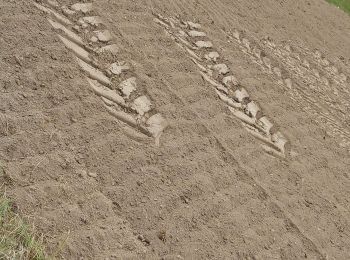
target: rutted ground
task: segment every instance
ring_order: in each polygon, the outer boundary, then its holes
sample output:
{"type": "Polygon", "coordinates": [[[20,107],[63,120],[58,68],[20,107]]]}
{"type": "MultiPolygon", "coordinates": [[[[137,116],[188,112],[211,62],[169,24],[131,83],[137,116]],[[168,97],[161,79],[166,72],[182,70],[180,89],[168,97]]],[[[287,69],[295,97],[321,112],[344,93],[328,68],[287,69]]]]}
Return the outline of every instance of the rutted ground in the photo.
{"type": "Polygon", "coordinates": [[[94,11],[92,3],[76,3],[71,5],[71,9],[66,6],[61,6],[55,2],[48,2],[46,6],[34,2],[35,7],[47,14],[49,23],[58,32],[58,36],[65,46],[73,52],[78,64],[87,75],[87,80],[91,88],[96,95],[100,96],[108,112],[121,122],[125,123],[135,128],[145,135],[156,139],[156,143],[159,144],[160,136],[168,124],[161,114],[157,113],[147,95],[141,92],[147,92],[147,87],[142,91],[138,86],[138,81],[127,62],[116,56],[120,52],[119,47],[114,41],[113,36],[110,31],[105,28],[101,16],[94,16],[94,11]],[[63,11],[64,15],[59,13],[63,11]]]}
{"type": "MultiPolygon", "coordinates": [[[[297,35],[291,18],[286,18],[277,29],[272,27],[273,19],[287,10],[300,18],[308,4],[282,3],[273,17],[262,17],[276,2],[267,0],[264,7],[259,2],[201,1],[162,1],[150,0],[139,2],[98,0],[89,5],[78,5],[72,1],[43,1],[39,4],[57,13],[41,11],[26,1],[1,5],[1,30],[6,32],[2,37],[1,68],[1,160],[5,161],[7,175],[2,177],[20,211],[33,219],[42,232],[49,235],[47,243],[52,251],[63,240],[67,246],[61,254],[68,259],[82,258],[97,259],[135,257],[139,258],[196,259],[255,258],[259,259],[348,258],[350,245],[349,216],[349,154],[346,146],[348,106],[346,99],[349,88],[347,47],[335,45],[337,41],[349,42],[347,28],[335,27],[331,38],[325,39],[330,49],[325,49],[318,35],[305,33],[287,45],[280,38],[272,39],[283,31],[287,39],[297,35]],[[198,73],[198,67],[154,19],[154,14],[199,23],[213,45],[227,67],[259,107],[245,107],[242,111],[255,120],[267,116],[292,145],[288,158],[273,157],[260,146],[261,142],[244,129],[239,118],[234,116],[209,82],[198,73]],[[150,138],[144,138],[141,134],[149,131],[147,120],[158,114],[168,122],[158,145],[150,138]],[[120,83],[131,77],[138,79],[137,91],[130,87],[131,98],[120,83]],[[112,44],[117,47],[114,55],[98,56],[99,49],[112,44]],[[267,20],[262,41],[254,30],[261,30],[261,19],[267,20]],[[96,74],[86,67],[86,61],[102,73],[96,74]],[[77,23],[67,26],[63,19],[69,19],[77,23]],[[106,107],[118,110],[110,114],[106,113],[106,107]],[[88,15],[81,7],[93,8],[88,15]],[[311,93],[320,97],[309,102],[311,93]],[[328,121],[319,121],[326,112],[328,121]],[[129,107],[119,107],[123,99],[129,107]],[[120,112],[130,115],[125,119],[120,112]],[[144,96],[141,103],[134,102],[144,96]],[[311,84],[317,87],[312,93],[311,84]],[[317,48],[323,51],[309,51],[317,48]]],[[[308,14],[311,21],[317,20],[319,10],[334,10],[325,5],[310,1],[314,11],[308,14]]],[[[252,100],[235,95],[233,101],[246,105],[252,100]]],[[[331,14],[324,20],[332,20],[337,14],[331,14]]],[[[299,30],[307,29],[309,21],[299,30]]]]}
{"type": "Polygon", "coordinates": [[[256,101],[252,100],[245,88],[244,89],[229,69],[228,65],[222,62],[224,59],[215,49],[211,41],[207,41],[207,36],[205,32],[201,31],[201,25],[190,21],[182,21],[176,18],[166,18],[161,15],[156,14],[155,22],[162,26],[179,47],[185,50],[188,54],[191,60],[196,64],[203,79],[214,88],[219,98],[226,103],[233,114],[242,121],[243,126],[254,136],[265,144],[264,149],[271,154],[280,156],[284,158],[291,155],[291,148],[290,143],[286,137],[280,132],[267,116],[265,116],[256,101]]]}

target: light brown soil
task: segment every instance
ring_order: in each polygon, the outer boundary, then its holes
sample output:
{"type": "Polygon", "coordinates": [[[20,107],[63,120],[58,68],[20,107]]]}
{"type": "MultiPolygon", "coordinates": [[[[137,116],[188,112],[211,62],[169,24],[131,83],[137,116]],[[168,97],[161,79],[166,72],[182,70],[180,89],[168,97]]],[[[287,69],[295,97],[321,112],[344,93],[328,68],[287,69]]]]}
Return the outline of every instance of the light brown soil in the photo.
{"type": "MultiPolygon", "coordinates": [[[[59,258],[68,259],[338,259],[350,259],[350,79],[350,16],[322,0],[284,1],[180,0],[176,1],[160,0],[131,1],[127,0],[94,0],[92,14],[102,17],[105,28],[112,33],[120,52],[114,58],[129,62],[133,70],[124,76],[135,76],[139,81],[139,95],[145,95],[151,100],[155,113],[161,114],[169,123],[156,146],[154,138],[143,136],[141,128],[125,125],[108,113],[100,97],[91,91],[84,71],[80,69],[72,51],[65,47],[47,20],[48,15],[34,7],[33,1],[7,1],[0,2],[0,159],[6,173],[0,179],[20,211],[45,235],[49,254],[55,252],[59,244],[65,244],[59,258]],[[201,76],[187,53],[154,20],[154,14],[200,23],[201,27],[240,83],[290,142],[292,149],[286,157],[272,155],[263,149],[260,140],[251,135],[218,97],[215,91],[201,76]],[[247,52],[242,42],[233,40],[232,33],[236,30],[253,46],[262,50],[273,66],[282,70],[279,78],[255,57],[247,52]],[[317,56],[316,49],[323,55],[321,59],[317,56]],[[289,78],[293,86],[284,83],[289,78]]],[[[38,2],[63,14],[59,7],[76,3],[72,0],[62,0],[56,9],[43,0],[38,2]]],[[[102,56],[99,61],[108,64],[111,58],[102,56]]]]}

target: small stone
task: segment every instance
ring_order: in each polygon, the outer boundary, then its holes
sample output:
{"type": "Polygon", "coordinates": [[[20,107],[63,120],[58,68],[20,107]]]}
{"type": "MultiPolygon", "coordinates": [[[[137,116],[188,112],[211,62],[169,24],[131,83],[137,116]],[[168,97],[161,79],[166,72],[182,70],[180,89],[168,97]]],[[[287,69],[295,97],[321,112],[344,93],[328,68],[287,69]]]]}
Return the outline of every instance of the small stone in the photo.
{"type": "Polygon", "coordinates": [[[76,172],[79,177],[84,178],[88,175],[87,174],[86,170],[82,169],[78,169],[76,172]]]}
{"type": "Polygon", "coordinates": [[[88,176],[89,176],[93,178],[97,178],[97,173],[93,172],[88,172],[88,176]]]}

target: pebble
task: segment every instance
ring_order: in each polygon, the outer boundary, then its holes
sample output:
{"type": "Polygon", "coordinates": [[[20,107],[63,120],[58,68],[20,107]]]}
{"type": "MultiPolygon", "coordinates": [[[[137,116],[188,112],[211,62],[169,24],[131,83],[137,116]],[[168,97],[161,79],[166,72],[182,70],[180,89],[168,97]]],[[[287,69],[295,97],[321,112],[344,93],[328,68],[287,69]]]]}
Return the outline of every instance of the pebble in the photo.
{"type": "Polygon", "coordinates": [[[97,173],[93,172],[88,172],[88,176],[89,176],[93,178],[97,178],[97,173]]]}
{"type": "Polygon", "coordinates": [[[79,177],[84,178],[88,175],[87,174],[86,170],[80,169],[79,169],[75,172],[77,173],[79,177]]]}

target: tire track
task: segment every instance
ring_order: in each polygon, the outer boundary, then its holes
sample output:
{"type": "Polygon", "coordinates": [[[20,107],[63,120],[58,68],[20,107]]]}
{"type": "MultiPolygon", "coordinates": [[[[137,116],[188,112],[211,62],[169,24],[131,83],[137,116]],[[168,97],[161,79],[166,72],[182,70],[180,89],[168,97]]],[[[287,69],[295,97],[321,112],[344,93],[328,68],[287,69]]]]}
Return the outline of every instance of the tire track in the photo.
{"type": "MultiPolygon", "coordinates": [[[[83,84],[84,80],[64,48],[57,44],[59,40],[50,31],[43,14],[34,8],[31,1],[11,1],[12,8],[8,13],[21,14],[22,18],[27,18],[26,24],[16,20],[7,25],[0,21],[0,26],[3,33],[0,41],[12,46],[5,46],[1,55],[1,88],[4,79],[10,88],[4,90],[16,90],[1,96],[5,99],[20,88],[28,97],[27,104],[12,102],[1,103],[1,111],[14,119],[14,127],[19,121],[24,130],[9,137],[17,150],[22,150],[21,142],[24,141],[26,150],[31,152],[20,157],[12,157],[10,161],[3,157],[2,150],[4,146],[0,144],[0,158],[2,165],[6,170],[5,175],[1,174],[0,180],[10,195],[19,214],[26,216],[26,220],[37,227],[38,231],[49,236],[44,238],[45,248],[50,253],[57,253],[57,244],[64,244],[68,235],[55,232],[55,224],[64,223],[73,223],[66,213],[55,219],[52,215],[52,210],[69,205],[73,207],[82,203],[92,206],[88,213],[97,215],[92,216],[102,220],[90,226],[91,230],[68,240],[73,247],[64,248],[58,258],[73,259],[83,258],[95,259],[95,255],[106,251],[104,259],[111,256],[108,250],[118,234],[123,235],[124,241],[131,239],[139,242],[134,244],[127,243],[120,253],[120,257],[128,256],[124,251],[130,252],[132,256],[144,250],[137,251],[142,246],[124,219],[122,225],[118,224],[117,214],[109,211],[109,218],[116,221],[104,221],[104,215],[93,207],[101,204],[103,198],[89,202],[89,195],[98,190],[98,179],[104,177],[103,173],[95,178],[89,176],[84,180],[74,170],[79,169],[94,168],[93,162],[98,162],[101,157],[98,143],[88,149],[89,143],[108,139],[111,143],[104,143],[111,151],[117,148],[121,149],[133,145],[142,145],[142,143],[133,142],[120,133],[116,120],[103,111],[101,105],[96,104],[96,96],[89,94],[85,100],[84,94],[88,93],[83,84]],[[52,151],[47,149],[47,145],[42,143],[46,134],[50,136],[50,129],[55,130],[54,141],[58,146],[52,151]],[[40,121],[40,111],[51,123],[38,130],[35,120],[30,123],[30,115],[34,113],[33,118],[40,121]],[[64,141],[63,145],[56,139],[63,128],[64,141]],[[18,56],[23,63],[17,66],[11,58],[18,56]],[[84,158],[90,151],[98,159],[84,158]],[[69,113],[75,114],[76,122],[70,122],[69,113]],[[110,226],[105,233],[98,231],[110,226]],[[33,46],[24,50],[21,46],[33,46]],[[91,242],[100,241],[98,246],[91,242]],[[74,113],[81,112],[81,118],[74,113]],[[31,86],[38,88],[32,92],[31,86]],[[50,237],[53,233],[58,237],[50,237]],[[40,87],[41,82],[46,86],[40,87]],[[74,72],[66,73],[70,69],[74,72]]],[[[112,155],[107,157],[111,160],[117,160],[112,155]]],[[[63,207],[60,212],[67,212],[63,207]]]]}
{"type": "MultiPolygon", "coordinates": [[[[279,79],[282,71],[284,84],[294,99],[298,102],[302,102],[308,107],[304,110],[313,114],[315,118],[315,121],[321,125],[326,124],[325,128],[330,135],[338,139],[339,145],[346,148],[350,151],[350,132],[346,131],[346,126],[342,123],[343,119],[337,120],[330,116],[326,107],[314,100],[310,100],[305,92],[304,82],[310,82],[310,76],[303,76],[301,77],[294,71],[296,66],[288,67],[283,66],[289,63],[279,57],[276,58],[282,62],[271,64],[272,60],[271,58],[267,57],[266,61],[260,59],[264,57],[259,57],[254,52],[254,48],[261,51],[261,55],[267,55],[261,50],[265,49],[261,45],[257,44],[258,40],[249,40],[244,32],[232,29],[233,34],[228,34],[229,38],[235,42],[238,42],[244,52],[249,54],[256,63],[262,65],[271,74],[276,74],[279,79]],[[277,68],[277,72],[273,70],[277,68]],[[324,113],[328,113],[328,115],[324,115],[324,113]]],[[[348,77],[342,73],[339,73],[338,69],[333,66],[339,79],[336,83],[340,89],[348,93],[348,88],[343,84],[347,79],[348,77]]],[[[207,8],[202,7],[203,11],[208,13],[211,17],[213,11],[217,9],[211,2],[206,1],[205,3],[200,3],[199,6],[210,6],[207,8]]],[[[316,87],[320,85],[325,86],[324,90],[328,91],[329,86],[323,82],[321,77],[312,76],[317,82],[316,87]]],[[[231,16],[228,12],[224,12],[228,8],[222,8],[220,16],[214,16],[217,17],[227,17],[231,16]]],[[[323,56],[321,53],[317,51],[312,55],[318,57],[319,61],[323,56]]],[[[279,53],[274,49],[270,54],[273,56],[279,53]]],[[[337,105],[337,107],[338,113],[345,110],[337,105]]],[[[325,82],[332,82],[333,78],[327,78],[325,82]]],[[[328,105],[335,106],[332,102],[326,101],[328,105]]],[[[318,99],[324,99],[324,95],[319,95],[318,99]]],[[[228,28],[232,28],[231,24],[227,23],[228,28]]],[[[304,64],[298,67],[305,68],[304,64]]],[[[329,63],[328,68],[333,67],[329,63]]],[[[343,105],[348,103],[344,100],[343,105]]],[[[189,9],[191,5],[186,4],[189,9]]],[[[296,56],[300,55],[302,53],[298,53],[296,56]]],[[[315,96],[312,93],[308,95],[315,96]]],[[[332,111],[330,114],[334,114],[332,111]]]]}
{"type": "Polygon", "coordinates": [[[251,100],[248,93],[245,88],[241,87],[235,76],[230,71],[227,65],[222,62],[223,58],[213,47],[212,43],[208,41],[205,32],[199,31],[202,26],[193,22],[189,22],[181,21],[175,18],[166,18],[160,15],[156,14],[155,22],[161,25],[175,42],[178,46],[186,51],[193,62],[197,65],[204,80],[213,87],[222,101],[226,103],[233,114],[240,119],[247,130],[254,136],[269,146],[263,146],[267,152],[285,157],[289,156],[290,152],[290,146],[289,142],[282,133],[278,131],[271,121],[264,115],[257,102],[251,100]]]}
{"type": "MultiPolygon", "coordinates": [[[[185,13],[186,13],[186,11],[182,11],[185,13]]],[[[347,214],[346,212],[344,216],[347,214]]],[[[337,205],[337,203],[334,204],[337,205]]],[[[185,4],[184,6],[186,6],[185,4]]],[[[333,203],[332,202],[332,204],[333,204],[333,203]]],[[[340,206],[340,205],[339,204],[339,206],[340,206]]]]}
{"type": "MultiPolygon", "coordinates": [[[[286,210],[283,205],[276,201],[277,200],[272,199],[272,195],[264,189],[260,183],[256,181],[256,179],[244,172],[240,177],[254,184],[257,188],[259,190],[264,194],[279,208],[281,208],[285,218],[290,220],[291,223],[296,223],[290,219],[294,219],[290,215],[286,213],[286,210]]],[[[219,138],[211,131],[209,126],[203,121],[198,113],[193,111],[196,116],[198,121],[214,136],[217,141],[218,146],[221,151],[231,158],[231,160],[238,164],[229,149],[225,145],[223,141],[219,138]]],[[[314,241],[306,236],[304,231],[298,226],[300,225],[293,224],[297,231],[305,240],[305,241],[309,241],[310,245],[312,245],[314,251],[317,252],[321,252],[321,251],[314,241]]],[[[172,95],[176,96],[186,108],[189,104],[183,98],[177,95],[172,89],[169,83],[167,83],[165,79],[162,79],[163,84],[172,95]]],[[[320,258],[323,258],[322,253],[318,253],[320,258]]],[[[122,37],[126,39],[126,37],[121,32],[122,37]]],[[[131,42],[130,45],[135,46],[131,42]]]]}
{"type": "MultiPolygon", "coordinates": [[[[172,87],[169,83],[169,87],[171,88],[172,87]]],[[[147,39],[148,39],[148,38],[147,37],[147,39]]],[[[186,101],[187,103],[187,100],[186,101]]]]}
{"type": "MultiPolygon", "coordinates": [[[[325,86],[319,77],[308,74],[304,75],[302,70],[306,70],[302,63],[299,64],[291,63],[290,59],[286,60],[284,56],[277,54],[280,52],[271,47],[270,48],[271,55],[276,56],[278,60],[282,61],[280,65],[269,58],[265,57],[262,58],[261,53],[264,53],[256,43],[251,43],[251,41],[241,35],[244,33],[236,31],[229,36],[231,40],[236,42],[241,46],[242,50],[246,53],[258,64],[265,68],[267,72],[278,77],[280,82],[282,80],[287,91],[289,91],[295,101],[300,102],[306,102],[307,107],[306,109],[314,115],[315,121],[321,124],[326,124],[330,135],[341,140],[340,145],[347,148],[350,140],[350,134],[342,122],[343,118],[334,116],[334,113],[330,108],[334,108],[338,111],[343,111],[344,109],[339,105],[335,106],[322,96],[325,95],[318,96],[306,89],[298,83],[299,81],[306,82],[310,85],[324,86],[323,87],[322,91],[328,91],[329,87],[327,83],[325,86]],[[330,106],[329,109],[319,101],[324,99],[326,104],[330,106]],[[260,55],[256,55],[257,51],[260,55]]],[[[272,42],[270,45],[275,46],[272,42]]]]}
{"type": "MultiPolygon", "coordinates": [[[[37,8],[45,13],[55,19],[55,21],[48,18],[48,21],[57,32],[58,36],[65,46],[72,51],[75,56],[78,63],[87,76],[87,80],[91,88],[96,95],[100,96],[108,112],[118,120],[125,123],[134,128],[138,129],[142,134],[155,138],[157,144],[159,145],[159,139],[162,133],[167,126],[166,120],[154,109],[151,100],[137,87],[137,78],[133,74],[129,65],[123,61],[117,61],[115,56],[119,51],[118,47],[114,42],[114,37],[108,30],[104,28],[101,17],[95,16],[85,16],[93,12],[93,3],[77,3],[70,6],[71,7],[64,6],[59,10],[54,10],[49,7],[34,3],[37,8]],[[77,22],[73,22],[65,16],[70,14],[77,22]],[[100,61],[103,55],[109,56],[108,60],[100,61]],[[101,65],[107,63],[109,67],[105,68],[101,65]],[[62,10],[65,14],[58,13],[62,10]],[[73,30],[81,34],[75,33],[73,30]]],[[[53,5],[58,9],[60,6],[53,5]]]]}
{"type": "MultiPolygon", "coordinates": [[[[279,82],[282,74],[283,78],[283,85],[290,94],[292,99],[295,99],[296,102],[303,102],[305,111],[313,114],[316,122],[321,125],[326,124],[327,133],[333,137],[337,138],[340,146],[344,147],[350,151],[350,132],[346,131],[346,126],[342,123],[343,119],[337,120],[330,116],[327,108],[314,100],[310,100],[309,94],[314,97],[312,93],[306,94],[304,84],[305,80],[310,82],[310,77],[301,77],[301,85],[299,84],[300,78],[297,73],[292,71],[295,70],[295,66],[284,68],[283,65],[287,64],[285,60],[276,63],[271,57],[265,57],[267,53],[263,51],[263,45],[257,44],[258,40],[250,40],[246,33],[233,28],[229,34],[225,29],[224,31],[233,42],[237,42],[244,53],[248,54],[254,62],[264,67],[264,71],[272,75],[276,75],[279,82]],[[260,57],[256,55],[259,50],[261,50],[260,57]],[[240,40],[236,38],[240,36],[240,40]],[[323,114],[328,112],[328,115],[323,114]],[[260,60],[264,58],[266,60],[260,60]]],[[[182,0],[178,5],[183,7],[181,14],[188,14],[189,10],[193,13],[197,11],[194,6],[198,7],[211,18],[213,17],[220,19],[220,23],[225,24],[226,28],[232,28],[233,25],[226,20],[219,17],[232,17],[227,8],[224,7],[220,0],[214,4],[207,1],[203,3],[191,4],[182,0]],[[216,5],[221,5],[222,9],[218,9],[216,5]],[[220,10],[218,14],[215,10],[220,10]]],[[[349,93],[346,85],[341,86],[341,82],[348,78],[344,73],[338,73],[337,74],[339,78],[336,83],[345,93],[349,93]]],[[[310,76],[316,80],[317,80],[317,84],[312,84],[316,87],[325,84],[321,77],[315,76],[310,76]]],[[[339,105],[335,105],[338,114],[343,115],[344,111],[339,105]]],[[[317,56],[320,60],[323,55],[319,52],[316,51],[315,53],[311,53],[313,57],[317,56]]],[[[326,100],[326,104],[332,107],[334,106],[333,102],[326,100]]],[[[326,82],[331,82],[334,81],[327,77],[326,82]]],[[[324,99],[324,95],[319,95],[319,99],[324,99]]],[[[347,101],[342,101],[343,105],[347,105],[347,101]]],[[[277,52],[272,52],[272,56],[277,52]]],[[[329,88],[326,83],[327,91],[329,88]]],[[[158,5],[164,7],[161,3],[158,5]]],[[[337,72],[338,69],[333,66],[337,72]]],[[[281,60],[279,56],[277,59],[281,60]]]]}

